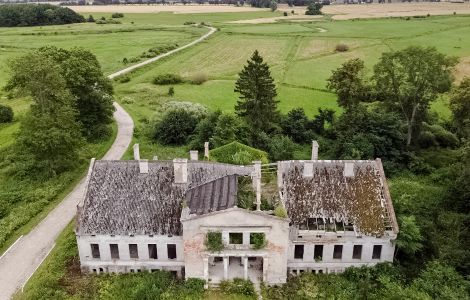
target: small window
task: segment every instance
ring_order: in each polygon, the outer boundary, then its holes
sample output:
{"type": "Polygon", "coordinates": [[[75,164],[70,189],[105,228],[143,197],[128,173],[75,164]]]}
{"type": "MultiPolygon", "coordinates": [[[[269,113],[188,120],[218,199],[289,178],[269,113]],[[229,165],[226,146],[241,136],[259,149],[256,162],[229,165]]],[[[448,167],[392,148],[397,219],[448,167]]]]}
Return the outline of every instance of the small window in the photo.
{"type": "Polygon", "coordinates": [[[97,244],[91,244],[91,248],[92,258],[99,259],[100,257],[100,252],[99,245],[97,244]]]}
{"type": "Polygon", "coordinates": [[[354,245],[353,248],[353,259],[361,259],[362,253],[362,245],[354,245]]]}
{"type": "Polygon", "coordinates": [[[232,244],[243,244],[243,233],[229,233],[229,243],[232,244]]]}
{"type": "Polygon", "coordinates": [[[158,259],[157,250],[157,245],[155,244],[148,244],[148,248],[149,256],[150,259],[158,259]]]}
{"type": "Polygon", "coordinates": [[[382,245],[374,245],[373,250],[372,259],[380,259],[381,257],[382,245]]]}
{"type": "Polygon", "coordinates": [[[168,259],[175,259],[177,258],[176,249],[176,245],[174,244],[167,244],[168,259]]]}
{"type": "Polygon", "coordinates": [[[304,245],[295,245],[294,252],[294,258],[297,259],[303,259],[304,251],[304,245]]]}
{"type": "Polygon", "coordinates": [[[333,256],[334,259],[340,259],[342,258],[343,246],[344,245],[334,245],[334,249],[333,256]]]}
{"type": "Polygon", "coordinates": [[[119,251],[118,244],[110,244],[110,248],[111,256],[112,259],[119,259],[119,251]]]}
{"type": "Polygon", "coordinates": [[[129,244],[129,248],[130,258],[134,259],[138,259],[139,258],[138,253],[138,249],[137,244],[129,244]]]}
{"type": "Polygon", "coordinates": [[[323,257],[323,245],[315,245],[314,250],[314,257],[315,261],[322,261],[323,257]]]}

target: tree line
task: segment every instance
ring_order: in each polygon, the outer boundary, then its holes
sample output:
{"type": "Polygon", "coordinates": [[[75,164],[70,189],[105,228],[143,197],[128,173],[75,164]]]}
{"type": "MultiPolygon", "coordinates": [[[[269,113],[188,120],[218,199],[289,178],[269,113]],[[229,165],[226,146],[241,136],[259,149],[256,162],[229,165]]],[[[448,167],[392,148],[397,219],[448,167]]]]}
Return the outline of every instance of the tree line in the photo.
{"type": "Polygon", "coordinates": [[[81,15],[68,8],[55,5],[45,4],[5,4],[0,6],[0,27],[11,27],[53,25],[58,25],[85,22],[85,18],[81,15]]]}

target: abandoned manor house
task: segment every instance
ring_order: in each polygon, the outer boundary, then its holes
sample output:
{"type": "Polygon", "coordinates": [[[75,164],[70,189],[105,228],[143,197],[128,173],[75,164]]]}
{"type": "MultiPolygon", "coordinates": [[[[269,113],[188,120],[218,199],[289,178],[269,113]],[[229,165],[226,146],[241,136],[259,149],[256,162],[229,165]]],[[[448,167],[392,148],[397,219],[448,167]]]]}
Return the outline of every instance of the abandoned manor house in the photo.
{"type": "Polygon", "coordinates": [[[227,279],[242,278],[269,284],[285,283],[288,276],[305,272],[322,273],[338,273],[351,266],[371,265],[393,260],[398,227],[381,160],[318,160],[318,144],[313,141],[311,160],[283,161],[267,164],[257,161],[245,166],[218,163],[209,160],[209,144],[205,143],[204,160],[199,160],[198,151],[190,151],[190,159],[176,159],[169,161],[140,159],[138,144],[134,146],[134,161],[91,161],[84,195],[77,207],[77,221],[75,230],[82,272],[102,273],[151,272],[158,270],[166,270],[181,278],[200,278],[211,284],[227,279]]]}

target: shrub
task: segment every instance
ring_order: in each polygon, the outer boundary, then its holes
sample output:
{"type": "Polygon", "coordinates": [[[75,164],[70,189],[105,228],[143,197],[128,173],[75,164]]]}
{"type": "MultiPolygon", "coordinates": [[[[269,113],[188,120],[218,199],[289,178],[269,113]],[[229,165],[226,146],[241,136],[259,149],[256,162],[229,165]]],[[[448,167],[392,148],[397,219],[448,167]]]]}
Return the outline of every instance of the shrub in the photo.
{"type": "Polygon", "coordinates": [[[0,123],[9,123],[13,121],[14,114],[12,108],[8,106],[2,105],[0,103],[0,123]]]}
{"type": "Polygon", "coordinates": [[[253,284],[251,281],[242,279],[240,278],[235,278],[232,280],[225,280],[220,283],[219,287],[220,289],[224,294],[231,295],[235,294],[249,296],[255,296],[256,294],[253,284]]]}
{"type": "Polygon", "coordinates": [[[87,22],[92,22],[90,23],[95,22],[95,20],[93,16],[91,15],[89,15],[88,19],[87,17],[87,22]]]}
{"type": "Polygon", "coordinates": [[[314,3],[313,1],[311,2],[310,2],[305,13],[307,15],[320,15],[322,14],[321,9],[323,5],[320,3],[314,3]]]}
{"type": "Polygon", "coordinates": [[[288,137],[284,135],[276,135],[270,140],[269,145],[269,151],[270,159],[273,161],[288,160],[293,159],[293,155],[296,148],[296,144],[288,137]]]}
{"type": "Polygon", "coordinates": [[[337,44],[335,48],[335,51],[340,52],[347,52],[349,50],[349,46],[343,43],[339,43],[341,44],[337,44]]]}
{"type": "Polygon", "coordinates": [[[163,85],[174,84],[178,84],[183,82],[183,80],[180,75],[172,74],[167,73],[169,74],[162,74],[158,75],[153,79],[153,83],[157,85],[163,85]]]}
{"type": "Polygon", "coordinates": [[[194,25],[197,23],[193,21],[186,21],[185,23],[184,21],[184,25],[194,25]]]}
{"type": "Polygon", "coordinates": [[[224,245],[222,239],[222,233],[219,231],[210,231],[206,234],[205,245],[208,251],[213,252],[219,252],[223,250],[224,249],[224,245]]]}
{"type": "Polygon", "coordinates": [[[126,83],[130,81],[131,80],[129,76],[127,75],[123,75],[119,77],[118,80],[121,83],[126,83]]]}
{"type": "Polygon", "coordinates": [[[173,97],[175,93],[174,88],[175,87],[169,87],[168,94],[168,96],[172,97],[172,95],[173,97]]]}
{"type": "Polygon", "coordinates": [[[237,140],[243,130],[243,124],[240,119],[233,115],[224,113],[219,116],[216,123],[211,125],[215,127],[213,129],[213,134],[210,140],[211,144],[215,147],[219,147],[237,140]]]}
{"type": "Polygon", "coordinates": [[[288,13],[287,12],[283,12],[283,16],[288,16],[288,13]]]}
{"type": "Polygon", "coordinates": [[[274,215],[281,218],[286,218],[288,217],[287,212],[284,207],[281,206],[283,205],[278,205],[275,209],[274,211],[274,215]]]}
{"type": "Polygon", "coordinates": [[[199,73],[195,74],[191,77],[190,82],[193,84],[200,85],[208,80],[208,78],[206,74],[204,73],[199,73]]]}
{"type": "Polygon", "coordinates": [[[182,145],[188,142],[189,138],[193,133],[198,123],[198,119],[191,113],[182,109],[177,110],[172,110],[167,112],[163,117],[161,121],[157,123],[154,132],[153,138],[159,141],[165,145],[182,145]]]}
{"type": "Polygon", "coordinates": [[[277,2],[275,1],[271,1],[270,8],[272,12],[273,12],[277,10],[277,2]]]}
{"type": "Polygon", "coordinates": [[[114,13],[110,16],[113,18],[123,18],[124,16],[124,14],[122,13],[114,13]]]}
{"type": "Polygon", "coordinates": [[[264,233],[250,233],[250,244],[252,244],[254,249],[256,250],[261,249],[265,247],[267,243],[264,233]]]}
{"type": "Polygon", "coordinates": [[[163,111],[178,110],[182,109],[190,113],[198,119],[198,121],[204,118],[208,115],[208,108],[201,104],[183,101],[169,101],[163,105],[163,111]]]}
{"type": "Polygon", "coordinates": [[[124,64],[128,64],[129,62],[127,58],[125,58],[127,57],[123,58],[122,63],[124,64]]]}
{"type": "Polygon", "coordinates": [[[250,147],[235,141],[226,145],[216,148],[210,151],[210,159],[213,160],[224,163],[236,164],[242,155],[244,164],[249,164],[253,161],[262,161],[262,163],[268,163],[268,156],[266,152],[250,147]],[[243,152],[243,154],[239,154],[243,152]]]}

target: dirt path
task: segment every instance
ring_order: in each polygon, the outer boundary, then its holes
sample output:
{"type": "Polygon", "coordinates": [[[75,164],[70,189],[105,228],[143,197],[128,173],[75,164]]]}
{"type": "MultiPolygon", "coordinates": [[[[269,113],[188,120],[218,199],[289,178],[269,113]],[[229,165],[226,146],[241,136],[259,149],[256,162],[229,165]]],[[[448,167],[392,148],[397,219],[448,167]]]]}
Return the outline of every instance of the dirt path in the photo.
{"type": "MultiPolygon", "coordinates": [[[[47,256],[54,246],[56,238],[65,227],[73,218],[76,212],[76,205],[83,196],[85,189],[85,177],[80,182],[66,198],[53,210],[30,232],[26,235],[19,238],[0,258],[0,300],[7,300],[19,289],[23,287],[47,256]]],[[[119,160],[125,153],[132,140],[134,127],[133,121],[129,114],[117,103],[113,103],[116,108],[114,117],[118,126],[118,132],[115,140],[111,147],[102,159],[109,160],[119,160]]],[[[191,46],[200,42],[216,31],[216,28],[209,27],[210,31],[200,38],[188,44],[161,55],[112,74],[107,77],[113,78],[136,69],[191,46]]]]}

